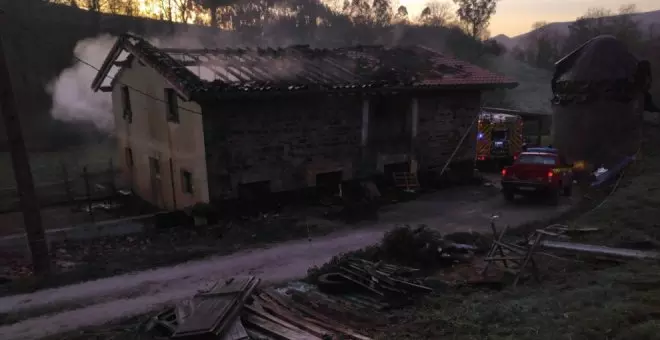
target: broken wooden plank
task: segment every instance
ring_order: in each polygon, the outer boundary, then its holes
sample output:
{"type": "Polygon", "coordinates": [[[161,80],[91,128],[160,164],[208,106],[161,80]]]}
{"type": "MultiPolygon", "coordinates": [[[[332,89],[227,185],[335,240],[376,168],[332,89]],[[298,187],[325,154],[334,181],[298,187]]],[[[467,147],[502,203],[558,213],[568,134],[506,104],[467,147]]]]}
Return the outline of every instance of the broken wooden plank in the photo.
{"type": "Polygon", "coordinates": [[[565,250],[596,255],[605,255],[626,258],[660,260],[660,253],[652,251],[644,251],[632,249],[618,248],[603,246],[579,243],[552,241],[543,241],[539,244],[545,248],[561,250],[565,250]]]}
{"type": "Polygon", "coordinates": [[[275,323],[279,324],[280,326],[288,328],[295,331],[302,331],[302,329],[293,324],[290,323],[283,319],[264,311],[258,310],[260,309],[253,306],[247,305],[246,304],[245,309],[248,313],[251,313],[269,321],[275,323]]]}
{"type": "Polygon", "coordinates": [[[488,257],[484,258],[484,261],[506,261],[519,262],[523,260],[523,257],[521,256],[506,256],[504,257],[488,257]]]}
{"type": "Polygon", "coordinates": [[[351,275],[343,275],[344,278],[352,282],[377,295],[381,296],[385,296],[385,294],[379,290],[375,288],[374,282],[371,277],[367,277],[343,266],[339,268],[346,273],[351,275]]]}
{"type": "Polygon", "coordinates": [[[397,286],[402,288],[405,287],[405,289],[415,291],[415,292],[432,293],[433,289],[432,288],[421,285],[415,283],[402,280],[394,278],[391,279],[396,285],[397,286]]]}
{"type": "Polygon", "coordinates": [[[252,295],[260,280],[254,277],[247,277],[245,278],[235,279],[216,284],[212,289],[207,292],[201,293],[194,297],[191,303],[192,307],[192,311],[182,323],[178,325],[176,331],[172,334],[172,338],[179,338],[209,334],[222,335],[231,327],[239,315],[246,299],[252,295]]]}
{"type": "Polygon", "coordinates": [[[343,325],[338,324],[333,320],[317,312],[312,309],[284,298],[282,295],[274,291],[262,291],[262,297],[269,298],[288,309],[299,312],[309,317],[304,317],[307,322],[313,323],[321,327],[339,334],[343,334],[358,340],[373,340],[366,336],[359,334],[355,331],[343,325]]]}
{"type": "Polygon", "coordinates": [[[299,328],[304,330],[316,336],[323,338],[328,335],[332,335],[331,332],[325,329],[311,323],[307,322],[301,318],[297,317],[290,312],[280,307],[275,304],[268,304],[265,300],[260,297],[256,297],[255,302],[259,303],[261,308],[278,318],[288,322],[294,325],[299,328]]]}
{"type": "Polygon", "coordinates": [[[243,316],[243,321],[262,332],[281,340],[321,340],[323,339],[303,331],[296,331],[280,325],[276,323],[260,317],[251,313],[249,313],[243,316]]]}
{"type": "Polygon", "coordinates": [[[525,255],[527,253],[527,249],[503,242],[495,241],[493,243],[505,249],[510,251],[521,255],[525,255]]]}
{"type": "Polygon", "coordinates": [[[271,336],[257,330],[248,328],[247,331],[248,334],[251,340],[278,340],[271,336]]]}

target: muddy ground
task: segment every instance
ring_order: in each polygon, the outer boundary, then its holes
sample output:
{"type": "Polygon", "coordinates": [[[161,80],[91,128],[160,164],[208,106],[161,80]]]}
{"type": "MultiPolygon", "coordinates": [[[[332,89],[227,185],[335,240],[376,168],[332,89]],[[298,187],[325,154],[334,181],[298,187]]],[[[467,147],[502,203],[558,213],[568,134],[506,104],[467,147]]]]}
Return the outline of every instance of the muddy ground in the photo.
{"type": "Polygon", "coordinates": [[[488,221],[494,212],[501,216],[499,223],[517,225],[559,214],[568,210],[572,203],[571,198],[556,207],[522,202],[511,204],[504,202],[494,187],[479,186],[455,188],[421,196],[414,200],[387,206],[381,210],[378,221],[349,225],[336,221],[323,220],[319,215],[308,214],[304,218],[285,212],[278,216],[236,225],[224,232],[221,239],[212,229],[199,233],[190,231],[170,230],[148,237],[129,237],[84,245],[62,245],[56,252],[61,259],[68,258],[71,263],[82,258],[91,275],[107,275],[115,271],[124,272],[221,253],[233,252],[249,244],[272,244],[266,248],[243,251],[226,256],[220,256],[175,266],[120,276],[21,295],[10,296],[0,299],[0,315],[4,315],[0,332],[4,339],[33,339],[50,334],[100,324],[146,312],[159,305],[191,295],[207,284],[222,277],[243,274],[257,275],[268,282],[280,282],[303,277],[309,267],[322,264],[337,254],[361,248],[378,242],[387,230],[398,224],[425,224],[443,233],[459,231],[489,231],[488,221]],[[304,240],[275,244],[271,243],[297,237],[304,240]]]}

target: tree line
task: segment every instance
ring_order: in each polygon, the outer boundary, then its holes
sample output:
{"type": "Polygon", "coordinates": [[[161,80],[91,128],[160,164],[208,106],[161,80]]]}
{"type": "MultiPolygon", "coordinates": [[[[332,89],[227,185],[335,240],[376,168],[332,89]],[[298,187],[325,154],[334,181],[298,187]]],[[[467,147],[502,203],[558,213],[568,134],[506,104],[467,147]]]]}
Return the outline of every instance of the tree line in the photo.
{"type": "Polygon", "coordinates": [[[133,16],[142,16],[170,22],[182,22],[215,27],[241,34],[248,38],[255,38],[268,29],[275,29],[287,34],[306,35],[303,40],[307,40],[314,35],[316,30],[332,28],[335,32],[350,33],[354,41],[347,42],[373,42],[386,35],[397,35],[396,29],[406,26],[446,28],[459,30],[471,39],[480,41],[488,38],[488,23],[495,12],[498,0],[453,0],[449,2],[429,1],[418,14],[411,14],[405,6],[401,6],[391,0],[332,0],[324,2],[317,0],[149,0],[145,1],[131,0],[47,0],[52,3],[82,8],[94,13],[103,13],[133,16]]]}
{"type": "Polygon", "coordinates": [[[522,46],[517,46],[510,51],[518,59],[540,68],[553,69],[555,62],[590,39],[600,35],[611,35],[616,37],[626,44],[632,52],[645,59],[654,60],[660,60],[660,24],[643,27],[633,18],[637,11],[635,4],[623,5],[617,12],[602,8],[592,8],[569,25],[567,32],[561,32],[551,26],[546,22],[538,22],[533,25],[530,33],[522,42],[522,46]]]}

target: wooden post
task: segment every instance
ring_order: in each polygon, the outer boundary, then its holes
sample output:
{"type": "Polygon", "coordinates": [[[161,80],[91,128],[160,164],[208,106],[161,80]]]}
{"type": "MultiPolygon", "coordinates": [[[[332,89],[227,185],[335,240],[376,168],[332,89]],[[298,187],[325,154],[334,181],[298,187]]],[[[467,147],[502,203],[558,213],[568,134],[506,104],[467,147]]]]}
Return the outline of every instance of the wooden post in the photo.
{"type": "Polygon", "coordinates": [[[117,193],[115,179],[115,171],[112,158],[110,158],[109,161],[109,169],[108,173],[110,178],[109,179],[109,184],[111,191],[111,197],[114,199],[117,193]]]}
{"type": "Polygon", "coordinates": [[[68,203],[73,205],[74,201],[74,198],[72,194],[67,168],[65,163],[61,161],[61,167],[62,171],[63,181],[65,187],[65,191],[68,203]]]}
{"type": "MultiPolygon", "coordinates": [[[[27,152],[22,132],[9,72],[2,39],[0,34],[0,111],[3,117],[12,159],[12,165],[19,195],[19,202],[23,216],[29,247],[31,252],[33,269],[35,274],[41,276],[48,275],[51,271],[51,264],[48,247],[43,226],[27,152]]],[[[0,10],[0,26],[4,26],[4,11],[0,10]]]]}
{"type": "Polygon", "coordinates": [[[83,166],[83,177],[85,185],[85,192],[87,204],[88,211],[90,218],[91,222],[94,222],[94,216],[92,208],[91,192],[90,188],[89,177],[87,166],[83,166]]]}

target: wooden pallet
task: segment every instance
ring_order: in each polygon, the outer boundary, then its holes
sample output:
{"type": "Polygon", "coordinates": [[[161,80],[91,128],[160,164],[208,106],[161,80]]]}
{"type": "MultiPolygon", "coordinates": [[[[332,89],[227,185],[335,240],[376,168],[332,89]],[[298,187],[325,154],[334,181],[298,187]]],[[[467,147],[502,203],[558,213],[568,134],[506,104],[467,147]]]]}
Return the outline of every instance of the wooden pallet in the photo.
{"type": "Polygon", "coordinates": [[[420,187],[418,179],[416,172],[393,172],[393,178],[395,187],[399,188],[406,191],[417,191],[420,187]]]}

